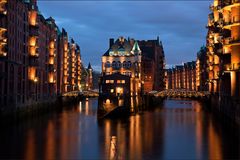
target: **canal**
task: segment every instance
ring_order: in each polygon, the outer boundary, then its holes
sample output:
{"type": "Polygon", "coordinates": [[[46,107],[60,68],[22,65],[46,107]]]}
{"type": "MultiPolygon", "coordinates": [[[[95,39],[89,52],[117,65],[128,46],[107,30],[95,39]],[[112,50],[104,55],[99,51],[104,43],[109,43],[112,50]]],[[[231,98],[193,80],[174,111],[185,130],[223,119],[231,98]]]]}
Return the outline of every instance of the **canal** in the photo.
{"type": "Polygon", "coordinates": [[[240,159],[240,138],[238,129],[213,117],[210,112],[206,111],[202,105],[198,101],[178,100],[167,100],[162,104],[124,119],[108,119],[100,121],[97,120],[97,99],[88,99],[74,106],[65,108],[56,112],[42,115],[28,120],[24,120],[16,124],[7,125],[1,126],[0,139],[0,159],[96,159],[108,159],[110,152],[110,142],[111,136],[117,136],[117,151],[119,159],[240,159]]]}

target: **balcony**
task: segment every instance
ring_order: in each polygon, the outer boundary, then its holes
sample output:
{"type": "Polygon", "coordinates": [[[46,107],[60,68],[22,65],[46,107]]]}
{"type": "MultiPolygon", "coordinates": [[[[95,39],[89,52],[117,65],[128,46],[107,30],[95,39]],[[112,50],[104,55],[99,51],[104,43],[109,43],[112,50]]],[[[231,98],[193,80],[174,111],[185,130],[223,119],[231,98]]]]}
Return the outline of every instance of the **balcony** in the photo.
{"type": "Polygon", "coordinates": [[[29,48],[29,56],[33,57],[34,58],[38,58],[39,56],[39,48],[34,46],[32,47],[31,45],[29,48]]]}
{"type": "Polygon", "coordinates": [[[34,58],[38,58],[39,56],[39,49],[35,47],[30,47],[30,51],[28,52],[30,52],[29,57],[34,58]]]}
{"type": "Polygon", "coordinates": [[[1,45],[0,52],[0,58],[6,58],[8,50],[8,46],[7,45],[3,45],[2,47],[1,45]]]}
{"type": "Polygon", "coordinates": [[[209,9],[213,11],[216,10],[221,10],[223,8],[219,5],[215,6],[213,4],[209,6],[209,9]]]}
{"type": "Polygon", "coordinates": [[[235,7],[240,6],[240,0],[232,0],[230,1],[224,2],[224,7],[223,8],[224,10],[228,10],[232,8],[233,7],[235,7]]]}
{"type": "Polygon", "coordinates": [[[6,16],[7,14],[7,0],[1,0],[0,5],[0,14],[1,18],[2,16],[6,16]]]}
{"type": "Polygon", "coordinates": [[[55,84],[56,82],[55,77],[54,79],[55,76],[54,75],[50,73],[49,76],[49,82],[48,80],[49,84],[55,84]]]}
{"type": "Polygon", "coordinates": [[[30,53],[29,58],[35,59],[39,58],[39,54],[35,53],[37,54],[31,54],[30,53]]]}
{"type": "Polygon", "coordinates": [[[224,38],[223,41],[223,45],[230,45],[230,43],[232,39],[231,37],[227,37],[229,38],[224,38]]]}
{"type": "Polygon", "coordinates": [[[232,37],[228,37],[230,38],[225,38],[223,42],[223,45],[226,46],[233,46],[240,45],[240,38],[233,39],[232,37]]]}
{"type": "Polygon", "coordinates": [[[7,52],[0,52],[0,59],[3,59],[7,57],[7,52]]]}
{"type": "Polygon", "coordinates": [[[7,38],[3,37],[1,38],[0,39],[0,45],[6,45],[7,43],[7,38]]]}
{"type": "Polygon", "coordinates": [[[224,22],[224,24],[223,28],[225,29],[229,29],[230,31],[231,27],[238,26],[240,26],[240,18],[236,18],[234,19],[233,20],[228,22],[224,22]]]}
{"type": "Polygon", "coordinates": [[[49,81],[49,84],[56,84],[56,80],[51,80],[53,81],[49,81]]]}
{"type": "Polygon", "coordinates": [[[235,71],[240,70],[240,63],[236,63],[238,64],[226,64],[224,65],[224,69],[225,73],[227,71],[235,71]]]}

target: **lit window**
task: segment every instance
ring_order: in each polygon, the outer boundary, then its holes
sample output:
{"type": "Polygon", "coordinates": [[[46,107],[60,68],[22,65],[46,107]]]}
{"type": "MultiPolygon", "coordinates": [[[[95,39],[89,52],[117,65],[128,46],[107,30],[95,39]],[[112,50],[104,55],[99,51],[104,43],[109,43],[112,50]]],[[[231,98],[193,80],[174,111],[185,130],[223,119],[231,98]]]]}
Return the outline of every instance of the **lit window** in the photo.
{"type": "Polygon", "coordinates": [[[107,85],[108,84],[110,83],[111,84],[115,83],[114,82],[114,80],[107,80],[105,81],[107,85]]]}
{"type": "Polygon", "coordinates": [[[117,80],[117,83],[120,84],[125,84],[125,80],[117,80]]]}
{"type": "Polygon", "coordinates": [[[114,89],[111,89],[111,93],[114,93],[114,89]]]}

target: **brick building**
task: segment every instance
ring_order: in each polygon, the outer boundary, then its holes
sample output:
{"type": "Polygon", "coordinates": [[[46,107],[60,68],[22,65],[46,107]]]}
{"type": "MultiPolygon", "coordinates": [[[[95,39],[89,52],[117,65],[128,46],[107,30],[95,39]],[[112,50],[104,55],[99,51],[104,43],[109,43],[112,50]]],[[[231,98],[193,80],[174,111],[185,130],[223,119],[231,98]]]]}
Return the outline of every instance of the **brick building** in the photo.
{"type": "Polygon", "coordinates": [[[167,86],[166,89],[183,89],[192,90],[196,90],[196,62],[194,61],[190,62],[189,62],[182,64],[184,65],[178,65],[173,68],[169,69],[166,70],[167,77],[166,80],[167,80],[166,85],[167,86]]]}
{"type": "Polygon", "coordinates": [[[160,91],[165,89],[165,57],[162,43],[159,39],[159,37],[158,36],[156,40],[151,40],[143,41],[145,40],[138,41],[139,46],[142,52],[142,78],[144,82],[144,92],[148,92],[154,90],[160,91]]]}
{"type": "Polygon", "coordinates": [[[55,100],[56,96],[69,91],[80,89],[81,71],[81,63],[80,48],[74,41],[68,42],[67,32],[63,29],[61,32],[52,17],[45,19],[38,10],[37,1],[35,0],[4,0],[0,2],[0,107],[1,110],[12,110],[17,107],[20,107],[51,100],[55,100]]]}
{"type": "Polygon", "coordinates": [[[197,91],[208,91],[208,72],[207,55],[207,50],[205,46],[203,46],[197,54],[196,67],[196,83],[197,91]]]}
{"type": "MultiPolygon", "coordinates": [[[[114,43],[114,39],[110,39],[109,49],[106,52],[102,57],[102,75],[100,83],[100,93],[106,94],[106,93],[110,94],[115,93],[120,93],[124,95],[128,94],[129,92],[131,96],[136,96],[141,94],[142,90],[141,59],[141,53],[142,53],[139,47],[138,42],[132,39],[128,40],[122,37],[119,37],[114,43]],[[129,83],[130,88],[118,88],[120,87],[110,88],[112,87],[111,83],[107,83],[109,82],[105,81],[104,82],[105,76],[113,75],[110,77],[114,78],[114,75],[119,75],[117,74],[124,75],[130,77],[130,85],[129,83]]],[[[112,82],[115,83],[115,81],[112,82]]]]}
{"type": "Polygon", "coordinates": [[[209,91],[213,93],[219,93],[225,96],[240,97],[240,71],[240,53],[239,55],[240,47],[240,0],[214,0],[213,4],[210,6],[211,12],[208,17],[208,22],[207,29],[208,27],[207,42],[208,68],[209,70],[209,91]]]}

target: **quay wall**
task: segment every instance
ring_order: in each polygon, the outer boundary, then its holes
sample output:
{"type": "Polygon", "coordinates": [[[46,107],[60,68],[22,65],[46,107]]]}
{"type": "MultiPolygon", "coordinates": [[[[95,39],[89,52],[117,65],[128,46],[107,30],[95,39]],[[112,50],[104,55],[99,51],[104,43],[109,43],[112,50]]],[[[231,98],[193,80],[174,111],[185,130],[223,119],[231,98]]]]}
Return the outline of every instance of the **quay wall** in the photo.
{"type": "Polygon", "coordinates": [[[237,98],[226,96],[211,95],[209,105],[211,110],[216,113],[219,117],[220,118],[225,120],[229,120],[234,122],[239,125],[240,125],[240,99],[238,98],[237,98]]]}
{"type": "Polygon", "coordinates": [[[8,109],[0,111],[0,123],[4,123],[4,121],[11,121],[20,120],[29,117],[40,116],[45,113],[53,112],[59,109],[61,109],[65,106],[76,104],[80,101],[79,100],[84,98],[83,96],[71,97],[67,97],[57,96],[59,97],[54,97],[51,99],[46,100],[44,101],[34,102],[19,106],[16,107],[8,106],[8,109]]]}

